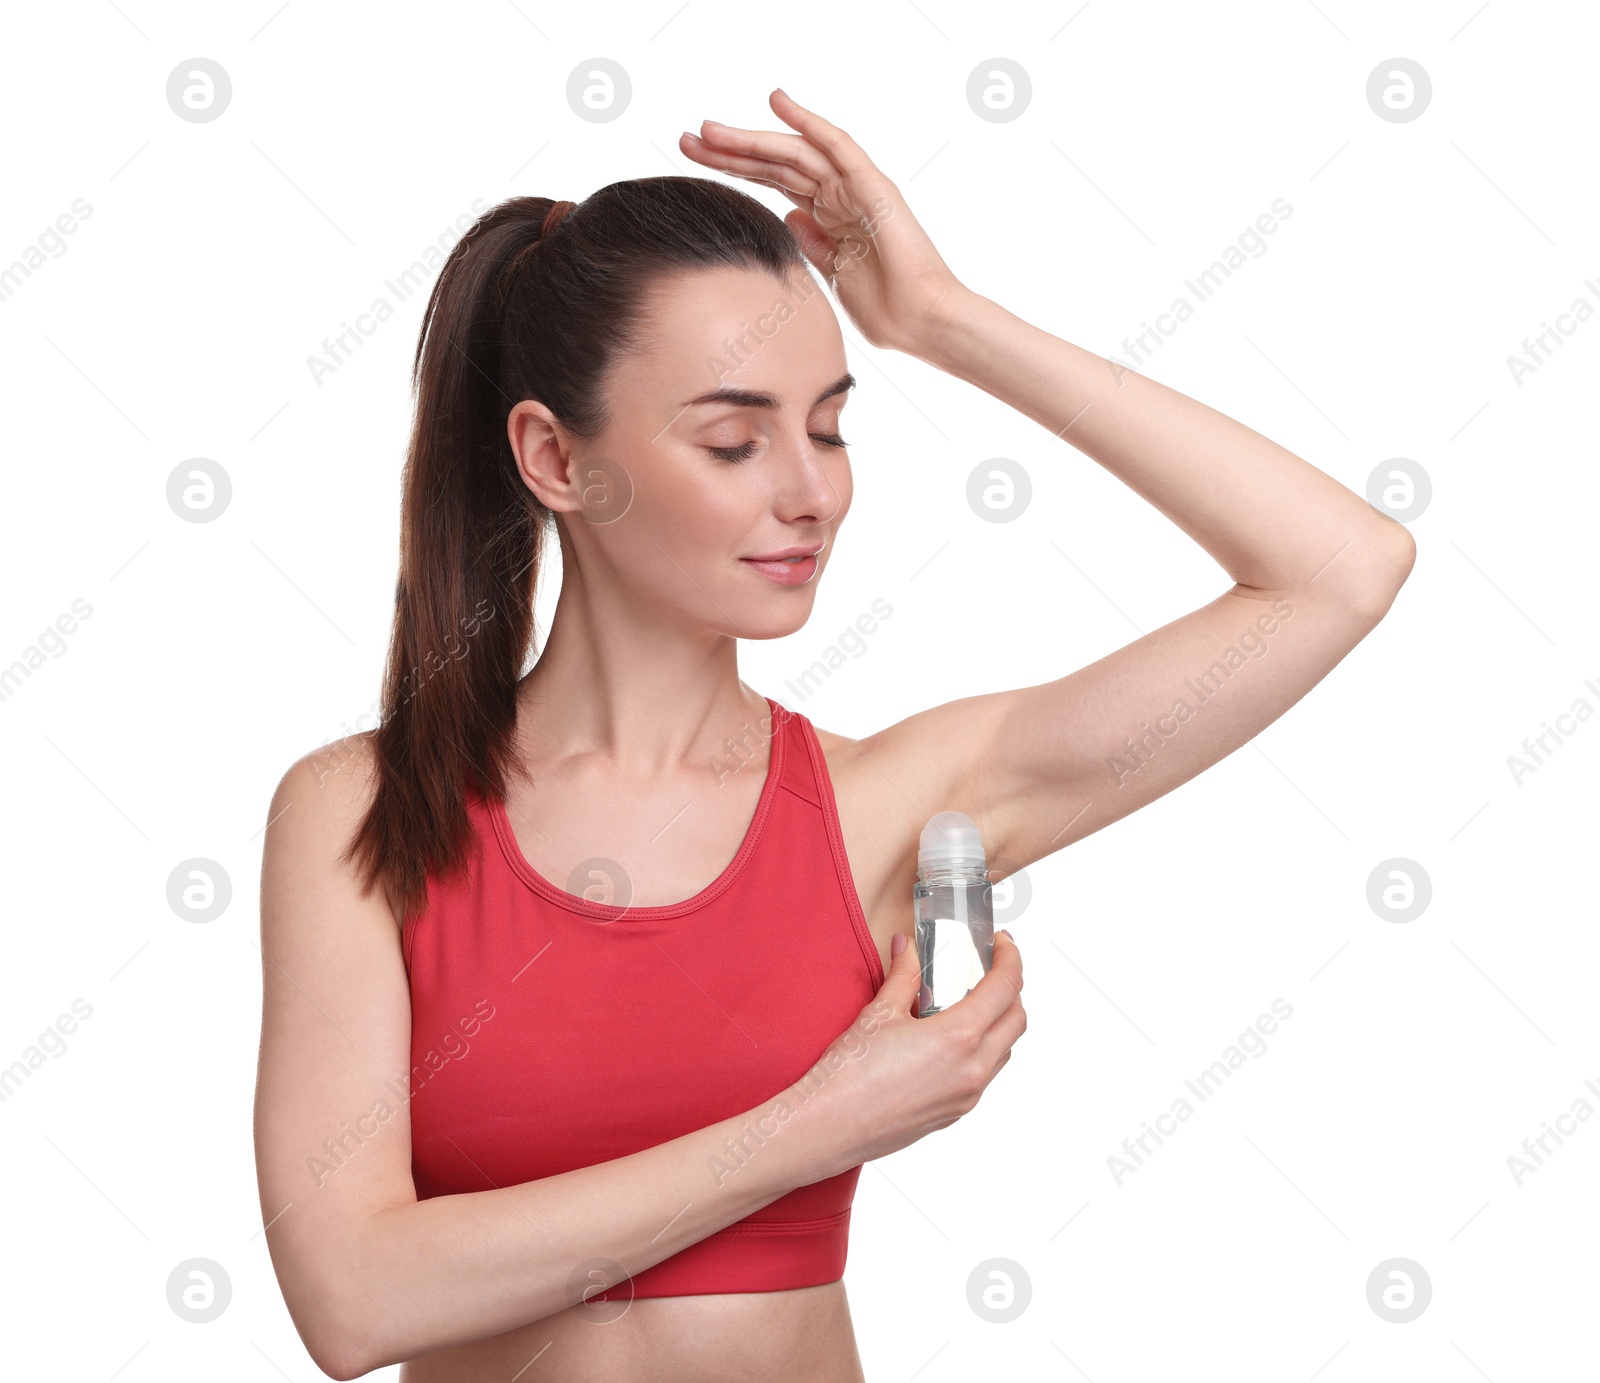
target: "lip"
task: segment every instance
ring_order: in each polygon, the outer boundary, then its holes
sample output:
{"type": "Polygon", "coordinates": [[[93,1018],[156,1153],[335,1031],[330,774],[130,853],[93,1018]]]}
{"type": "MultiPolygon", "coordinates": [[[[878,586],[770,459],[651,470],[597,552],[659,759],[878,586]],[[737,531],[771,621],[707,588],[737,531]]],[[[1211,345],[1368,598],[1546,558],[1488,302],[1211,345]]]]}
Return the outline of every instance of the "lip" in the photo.
{"type": "Polygon", "coordinates": [[[740,559],[755,562],[771,562],[800,557],[814,557],[820,553],[825,544],[821,543],[813,546],[796,545],[768,553],[740,559]]]}
{"type": "Polygon", "coordinates": [[[741,562],[758,571],[768,578],[786,586],[797,586],[805,584],[814,577],[818,569],[817,557],[824,545],[820,544],[814,547],[793,547],[782,550],[779,554],[753,558],[740,558],[741,562]]]}

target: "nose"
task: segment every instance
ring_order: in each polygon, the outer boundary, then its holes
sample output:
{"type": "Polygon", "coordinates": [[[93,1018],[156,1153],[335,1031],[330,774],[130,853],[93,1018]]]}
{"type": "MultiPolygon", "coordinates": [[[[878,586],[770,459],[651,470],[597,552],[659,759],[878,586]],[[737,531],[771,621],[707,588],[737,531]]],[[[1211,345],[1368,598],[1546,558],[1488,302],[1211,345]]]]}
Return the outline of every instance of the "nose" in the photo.
{"type": "Polygon", "coordinates": [[[775,498],[775,508],[780,518],[789,523],[829,524],[843,517],[850,501],[851,483],[848,459],[843,449],[826,448],[803,434],[800,441],[785,448],[775,498]]]}

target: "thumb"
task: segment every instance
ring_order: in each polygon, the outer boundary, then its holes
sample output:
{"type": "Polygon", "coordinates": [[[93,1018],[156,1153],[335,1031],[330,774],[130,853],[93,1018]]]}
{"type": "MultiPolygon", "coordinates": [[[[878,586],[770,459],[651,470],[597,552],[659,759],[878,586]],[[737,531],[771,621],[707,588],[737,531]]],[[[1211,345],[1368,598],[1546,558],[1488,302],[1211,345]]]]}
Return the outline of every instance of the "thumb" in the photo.
{"type": "Polygon", "coordinates": [[[896,1008],[910,1012],[912,1003],[921,990],[921,968],[916,949],[906,932],[898,932],[891,939],[891,963],[878,994],[896,1008]]]}
{"type": "Polygon", "coordinates": [[[785,223],[798,241],[807,259],[831,286],[836,267],[835,260],[836,251],[832,241],[811,216],[797,207],[785,216],[785,223]]]}

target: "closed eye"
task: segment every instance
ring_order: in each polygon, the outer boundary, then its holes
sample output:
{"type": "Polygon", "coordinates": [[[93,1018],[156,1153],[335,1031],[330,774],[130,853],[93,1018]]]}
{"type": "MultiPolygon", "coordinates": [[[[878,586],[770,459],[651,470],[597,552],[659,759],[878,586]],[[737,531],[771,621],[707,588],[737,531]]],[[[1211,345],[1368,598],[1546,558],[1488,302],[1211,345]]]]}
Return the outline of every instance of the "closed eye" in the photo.
{"type": "MultiPolygon", "coordinates": [[[[722,460],[736,463],[751,459],[757,448],[757,442],[753,440],[736,447],[707,447],[712,454],[722,460]]],[[[827,446],[843,448],[849,445],[847,441],[835,433],[827,434],[808,434],[814,441],[827,446]]]]}

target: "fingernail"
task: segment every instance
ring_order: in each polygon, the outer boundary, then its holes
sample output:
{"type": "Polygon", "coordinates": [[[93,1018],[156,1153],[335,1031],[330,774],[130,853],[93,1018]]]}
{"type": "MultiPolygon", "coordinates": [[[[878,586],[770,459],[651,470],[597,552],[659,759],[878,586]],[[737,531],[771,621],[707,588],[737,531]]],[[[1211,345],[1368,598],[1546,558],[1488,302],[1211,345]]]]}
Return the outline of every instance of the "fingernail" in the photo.
{"type": "Polygon", "coordinates": [[[1000,928],[1000,933],[1006,936],[1008,940],[1015,941],[1008,929],[1000,928]]]}
{"type": "Polygon", "coordinates": [[[891,958],[897,958],[905,948],[907,943],[907,939],[904,933],[896,933],[893,937],[891,943],[891,958]]]}

